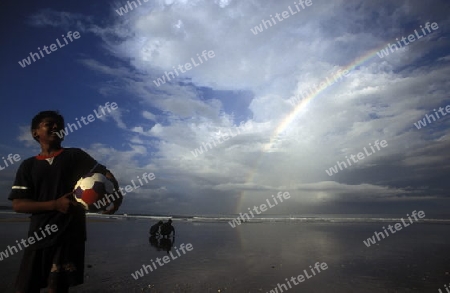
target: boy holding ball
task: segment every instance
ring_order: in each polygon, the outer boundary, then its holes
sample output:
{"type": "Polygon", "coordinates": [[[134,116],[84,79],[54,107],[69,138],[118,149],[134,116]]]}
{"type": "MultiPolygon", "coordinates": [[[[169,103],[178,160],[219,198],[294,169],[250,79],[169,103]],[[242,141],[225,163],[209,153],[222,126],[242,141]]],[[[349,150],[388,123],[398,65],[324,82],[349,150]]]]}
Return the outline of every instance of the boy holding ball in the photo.
{"type": "MultiPolygon", "coordinates": [[[[104,166],[97,163],[90,155],[78,148],[62,148],[61,143],[64,137],[58,135],[64,126],[64,119],[57,111],[44,111],[39,113],[32,119],[31,128],[32,137],[41,145],[41,151],[39,155],[24,160],[18,169],[12,190],[9,196],[14,210],[19,213],[31,213],[28,237],[34,235],[48,225],[57,225],[57,232],[35,242],[24,249],[24,253],[15,287],[17,293],[39,293],[41,288],[47,287],[50,293],[68,292],[69,287],[84,283],[84,263],[86,232],[86,217],[84,208],[74,200],[72,192],[77,180],[89,172],[102,173],[113,182],[115,189],[119,190],[117,181],[109,170],[104,166]]],[[[112,214],[118,210],[123,198],[113,201],[113,206],[104,213],[112,214]]]]}

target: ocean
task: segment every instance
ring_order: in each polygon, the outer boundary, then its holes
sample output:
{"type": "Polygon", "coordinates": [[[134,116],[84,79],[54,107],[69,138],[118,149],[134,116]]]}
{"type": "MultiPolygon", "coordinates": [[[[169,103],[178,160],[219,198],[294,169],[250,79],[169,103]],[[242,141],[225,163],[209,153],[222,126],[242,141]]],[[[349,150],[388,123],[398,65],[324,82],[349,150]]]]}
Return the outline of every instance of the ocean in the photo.
{"type": "MultiPolygon", "coordinates": [[[[70,289],[70,292],[274,292],[359,292],[434,292],[450,283],[449,219],[423,219],[385,237],[368,247],[362,242],[389,225],[398,223],[400,218],[393,215],[370,215],[362,217],[353,215],[313,216],[269,216],[252,219],[233,228],[228,222],[239,215],[221,216],[176,216],[172,218],[177,235],[169,240],[149,238],[148,230],[155,222],[169,218],[167,216],[129,215],[108,216],[88,215],[88,240],[86,244],[85,271],[85,284],[70,289]],[[191,250],[185,249],[190,244],[191,250]]],[[[28,229],[26,216],[3,212],[0,216],[0,251],[24,237],[28,229]]],[[[15,279],[23,251],[0,261],[0,292],[12,292],[15,279]]]]}

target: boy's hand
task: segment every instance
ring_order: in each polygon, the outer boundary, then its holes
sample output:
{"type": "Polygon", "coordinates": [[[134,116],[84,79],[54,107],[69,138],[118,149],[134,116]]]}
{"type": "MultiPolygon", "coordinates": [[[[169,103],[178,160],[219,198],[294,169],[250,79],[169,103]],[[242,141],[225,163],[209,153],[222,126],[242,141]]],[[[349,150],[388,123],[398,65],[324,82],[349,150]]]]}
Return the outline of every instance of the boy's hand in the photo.
{"type": "Polygon", "coordinates": [[[74,193],[70,192],[55,200],[55,210],[65,214],[69,211],[70,207],[75,205],[73,198],[73,194],[74,193]]]}
{"type": "Polygon", "coordinates": [[[116,193],[118,193],[119,197],[115,199],[112,203],[113,206],[109,209],[106,210],[101,213],[104,214],[113,214],[118,210],[121,205],[123,200],[123,196],[119,188],[118,182],[117,181],[113,174],[111,172],[107,171],[105,175],[109,180],[111,180],[114,186],[116,193]]]}
{"type": "Polygon", "coordinates": [[[106,210],[101,213],[103,214],[114,214],[119,208],[121,204],[121,201],[114,201],[111,208],[106,210]]]}

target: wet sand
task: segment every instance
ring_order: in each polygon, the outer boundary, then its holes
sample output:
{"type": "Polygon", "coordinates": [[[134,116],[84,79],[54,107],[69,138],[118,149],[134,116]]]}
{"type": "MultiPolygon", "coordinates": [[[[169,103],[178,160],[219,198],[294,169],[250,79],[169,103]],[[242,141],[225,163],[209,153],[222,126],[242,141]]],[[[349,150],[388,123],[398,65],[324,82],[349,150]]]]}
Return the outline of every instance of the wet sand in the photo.
{"type": "MultiPolygon", "coordinates": [[[[74,288],[69,292],[257,292],[269,292],[282,282],[287,286],[287,279],[307,274],[311,277],[296,285],[290,280],[291,288],[283,292],[368,292],[436,292],[446,284],[450,284],[450,244],[449,225],[416,223],[380,241],[375,246],[367,247],[362,242],[387,223],[247,223],[232,229],[227,222],[217,223],[195,223],[184,221],[173,221],[177,234],[170,254],[149,244],[148,229],[153,222],[146,220],[110,220],[92,221],[88,223],[88,237],[86,259],[85,284],[74,288]],[[171,260],[161,266],[156,263],[156,269],[135,280],[131,274],[165,255],[171,260]],[[317,262],[327,264],[327,269],[313,275],[309,267],[317,262]],[[183,254],[178,247],[181,243],[192,244],[193,249],[183,254]]],[[[12,245],[26,235],[27,227],[26,221],[3,221],[0,225],[0,250],[4,250],[7,245],[12,245]]],[[[18,253],[0,262],[0,292],[11,292],[22,254],[18,253]]]]}

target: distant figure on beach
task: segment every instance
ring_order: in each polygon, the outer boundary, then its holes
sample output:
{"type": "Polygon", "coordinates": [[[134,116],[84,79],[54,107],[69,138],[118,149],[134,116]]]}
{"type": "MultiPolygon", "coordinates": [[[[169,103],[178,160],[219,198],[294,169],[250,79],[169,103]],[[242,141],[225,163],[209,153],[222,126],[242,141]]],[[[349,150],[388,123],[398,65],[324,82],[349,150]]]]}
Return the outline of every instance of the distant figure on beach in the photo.
{"type": "Polygon", "coordinates": [[[173,246],[175,241],[175,237],[174,236],[173,241],[169,238],[161,238],[159,244],[159,248],[160,248],[168,253],[171,251],[172,246],[173,246]]]}
{"type": "Polygon", "coordinates": [[[173,226],[172,225],[172,221],[170,218],[166,223],[162,224],[161,227],[160,231],[161,235],[166,236],[170,236],[170,235],[173,231],[173,236],[175,236],[175,230],[173,226]]]}
{"type": "Polygon", "coordinates": [[[163,250],[167,252],[170,252],[175,242],[175,237],[172,238],[174,239],[161,237],[154,236],[150,236],[149,238],[149,242],[151,246],[155,247],[157,251],[159,251],[163,250]]]}
{"type": "Polygon", "coordinates": [[[159,239],[155,236],[153,235],[149,237],[149,242],[151,245],[152,246],[156,248],[157,248],[158,252],[160,250],[159,247],[159,239]]]}
{"type": "Polygon", "coordinates": [[[164,222],[160,221],[159,222],[155,224],[152,226],[151,227],[149,231],[150,235],[155,236],[159,234],[160,232],[160,227],[163,223],[164,222]]]}

